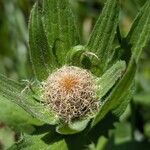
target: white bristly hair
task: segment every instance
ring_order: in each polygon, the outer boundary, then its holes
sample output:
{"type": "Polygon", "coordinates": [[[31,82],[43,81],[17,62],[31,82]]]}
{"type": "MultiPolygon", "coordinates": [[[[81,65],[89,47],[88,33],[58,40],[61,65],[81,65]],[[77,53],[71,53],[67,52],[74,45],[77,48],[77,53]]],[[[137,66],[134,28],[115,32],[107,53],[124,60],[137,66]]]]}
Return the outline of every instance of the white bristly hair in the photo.
{"type": "Polygon", "coordinates": [[[93,113],[93,112],[97,111],[98,107],[98,102],[95,97],[95,89],[96,87],[94,78],[91,73],[84,69],[78,68],[80,67],[68,66],[64,66],[51,74],[44,83],[43,89],[44,93],[43,97],[48,105],[49,105],[51,110],[62,120],[66,122],[69,122],[74,120],[75,119],[82,117],[88,116],[88,115],[93,113]]]}

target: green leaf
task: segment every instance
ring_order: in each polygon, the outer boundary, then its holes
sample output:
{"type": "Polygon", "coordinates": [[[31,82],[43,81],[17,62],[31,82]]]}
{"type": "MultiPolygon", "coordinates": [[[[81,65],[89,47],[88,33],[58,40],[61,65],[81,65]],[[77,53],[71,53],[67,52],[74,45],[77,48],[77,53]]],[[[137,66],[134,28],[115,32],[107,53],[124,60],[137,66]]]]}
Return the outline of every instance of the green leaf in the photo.
{"type": "Polygon", "coordinates": [[[99,138],[98,141],[97,146],[96,144],[96,149],[94,150],[103,150],[105,146],[106,142],[107,144],[108,139],[105,137],[103,136],[99,138]]]}
{"type": "Polygon", "coordinates": [[[132,84],[135,82],[131,83],[131,85],[126,89],[126,93],[125,91],[124,94],[121,96],[123,97],[120,97],[121,104],[117,107],[119,108],[117,108],[112,111],[113,113],[114,115],[115,113],[115,116],[119,117],[123,114],[127,107],[130,101],[134,95],[135,91],[135,84],[132,84]]]}
{"type": "Polygon", "coordinates": [[[81,57],[81,54],[82,56],[85,51],[85,47],[81,45],[79,45],[74,47],[70,50],[69,50],[66,56],[66,64],[77,66],[80,66],[81,64],[81,59],[80,61],[81,57]]]}
{"type": "Polygon", "coordinates": [[[88,123],[89,123],[90,119],[91,118],[84,120],[75,121],[67,125],[68,124],[62,124],[58,126],[57,125],[56,131],[61,134],[67,135],[70,134],[74,134],[82,131],[86,128],[88,123]]]}
{"type": "MultiPolygon", "coordinates": [[[[14,145],[14,146],[11,147],[10,150],[45,150],[49,149],[52,150],[56,150],[60,149],[62,150],[66,150],[68,149],[66,144],[64,140],[62,139],[53,143],[51,143],[49,144],[44,141],[43,138],[45,134],[39,135],[29,135],[25,134],[22,140],[14,145]]],[[[51,142],[50,140],[49,142],[51,142]]]]}
{"type": "Polygon", "coordinates": [[[77,25],[75,18],[71,9],[71,7],[68,0],[59,0],[43,0],[43,23],[47,39],[48,39],[48,42],[56,57],[59,64],[64,64],[66,56],[66,54],[70,49],[72,47],[79,44],[79,37],[76,25],[77,25]]]}
{"type": "Polygon", "coordinates": [[[94,53],[87,51],[85,46],[79,45],[78,45],[74,47],[69,50],[66,56],[66,64],[67,64],[80,67],[87,69],[90,69],[92,64],[91,65],[91,61],[94,57],[97,61],[98,59],[98,58],[94,53]]]}
{"type": "Polygon", "coordinates": [[[133,55],[132,56],[136,61],[137,62],[138,62],[140,55],[143,49],[146,45],[150,38],[149,34],[150,32],[150,2],[150,1],[148,0],[147,1],[140,12],[139,11],[138,15],[135,20],[133,24],[129,33],[126,38],[127,42],[132,46],[131,50],[133,55]]]}
{"type": "Polygon", "coordinates": [[[15,102],[18,98],[21,99],[19,98],[20,94],[20,93],[24,87],[20,84],[13,81],[9,79],[8,79],[2,75],[0,73],[0,92],[1,96],[5,97],[6,98],[10,99],[10,100],[15,102]]]}
{"type": "Polygon", "coordinates": [[[106,71],[107,72],[103,74],[105,75],[101,75],[103,76],[97,79],[97,85],[98,87],[96,92],[97,94],[97,98],[100,99],[109,91],[116,82],[122,75],[125,70],[126,66],[125,61],[119,61],[115,63],[111,68],[106,71]]]}
{"type": "Polygon", "coordinates": [[[85,129],[90,120],[90,118],[88,118],[88,119],[76,121],[70,124],[69,125],[70,128],[78,131],[81,131],[85,129]]]}
{"type": "Polygon", "coordinates": [[[68,150],[67,144],[66,144],[65,140],[61,140],[55,143],[51,146],[51,150],[57,150],[61,148],[61,150],[68,150]]]}
{"type": "Polygon", "coordinates": [[[31,133],[35,130],[33,126],[34,125],[41,125],[41,122],[38,120],[34,118],[26,112],[21,108],[15,104],[7,100],[0,96],[0,122],[2,122],[12,128],[13,130],[21,132],[31,133]]]}
{"type": "Polygon", "coordinates": [[[106,114],[111,110],[115,109],[119,106],[121,105],[122,101],[121,102],[122,98],[122,97],[126,95],[126,90],[130,88],[133,82],[135,76],[136,70],[136,66],[134,61],[132,60],[131,60],[127,69],[123,77],[122,78],[114,88],[111,93],[108,97],[103,103],[97,115],[94,119],[92,123],[92,126],[94,126],[102,119],[103,119],[106,114]]]}
{"type": "Polygon", "coordinates": [[[79,131],[74,130],[70,128],[69,128],[67,124],[65,125],[62,124],[62,125],[57,126],[56,128],[56,132],[57,132],[64,135],[74,134],[78,132],[79,131]]]}
{"type": "Polygon", "coordinates": [[[108,63],[111,59],[113,55],[113,45],[119,18],[118,20],[119,13],[118,4],[118,0],[107,0],[107,2],[94,28],[90,38],[87,45],[87,49],[92,52],[96,54],[99,58],[100,60],[97,66],[100,67],[102,72],[106,70],[107,68],[108,63]]]}
{"type": "Polygon", "coordinates": [[[42,80],[47,78],[50,72],[56,67],[56,63],[54,55],[53,55],[51,47],[48,45],[48,41],[43,28],[42,21],[41,10],[40,10],[38,2],[33,6],[33,10],[32,8],[29,24],[29,36],[30,54],[31,60],[33,67],[34,72],[38,80],[42,80]]]}
{"type": "Polygon", "coordinates": [[[10,150],[32,150],[37,149],[37,150],[41,149],[45,149],[49,147],[49,145],[48,145],[43,141],[40,139],[45,135],[33,136],[32,136],[24,134],[22,138],[21,136],[22,140],[21,138],[20,141],[12,146],[11,148],[10,146],[10,150]]]}
{"type": "Polygon", "coordinates": [[[24,88],[19,84],[1,75],[0,76],[0,92],[1,96],[5,97],[6,99],[15,103],[21,107],[30,114],[34,117],[44,122],[51,124],[55,124],[57,119],[51,112],[49,108],[36,100],[32,95],[31,93],[24,93],[26,92],[25,90],[27,87],[24,88]]]}
{"type": "MultiPolygon", "coordinates": [[[[148,1],[147,1],[137,16],[132,26],[130,31],[125,40],[128,42],[129,46],[131,46],[132,55],[131,57],[130,64],[135,58],[137,64],[138,61],[140,56],[140,55],[143,49],[146,45],[149,40],[150,26],[150,17],[149,13],[150,9],[150,2],[148,1]]],[[[126,94],[125,91],[122,95],[122,98],[120,98],[120,101],[122,101],[122,103],[117,109],[112,112],[116,114],[115,115],[119,116],[125,109],[133,95],[134,94],[133,83],[126,89],[126,94]]]]}

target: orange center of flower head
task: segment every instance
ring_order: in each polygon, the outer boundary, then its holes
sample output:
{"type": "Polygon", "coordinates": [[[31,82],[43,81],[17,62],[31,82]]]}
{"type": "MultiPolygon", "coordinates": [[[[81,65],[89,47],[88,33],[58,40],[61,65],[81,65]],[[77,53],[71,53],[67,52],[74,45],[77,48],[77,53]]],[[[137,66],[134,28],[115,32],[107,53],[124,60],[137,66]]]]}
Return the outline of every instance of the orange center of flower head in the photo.
{"type": "Polygon", "coordinates": [[[74,76],[70,75],[67,75],[63,77],[59,84],[61,85],[66,92],[68,92],[75,87],[75,86],[78,82],[76,78],[74,76]]]}
{"type": "Polygon", "coordinates": [[[53,73],[49,76],[44,85],[44,95],[43,95],[46,101],[50,107],[51,111],[53,111],[59,118],[67,123],[71,122],[75,119],[85,116],[88,116],[89,114],[93,114],[93,112],[99,110],[97,109],[99,105],[99,104],[95,97],[95,85],[96,85],[93,77],[90,73],[83,69],[77,67],[71,66],[64,66],[53,73]]]}

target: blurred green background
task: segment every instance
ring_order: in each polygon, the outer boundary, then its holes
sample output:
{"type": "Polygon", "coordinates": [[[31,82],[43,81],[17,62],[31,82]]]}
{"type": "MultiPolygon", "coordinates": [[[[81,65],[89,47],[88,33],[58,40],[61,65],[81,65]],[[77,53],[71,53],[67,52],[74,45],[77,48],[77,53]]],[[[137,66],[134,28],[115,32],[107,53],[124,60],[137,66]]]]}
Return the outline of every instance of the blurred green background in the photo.
{"type": "MultiPolygon", "coordinates": [[[[109,150],[140,149],[144,149],[150,148],[150,81],[150,41],[149,43],[143,52],[139,63],[138,70],[136,77],[136,93],[134,97],[128,107],[124,113],[120,118],[121,122],[114,125],[114,129],[110,130],[110,138],[106,139],[101,136],[97,145],[91,144],[88,149],[95,150],[102,150],[104,147],[109,150]]],[[[22,82],[22,79],[28,79],[32,80],[33,76],[28,52],[28,23],[30,11],[33,5],[36,0],[0,0],[0,73],[4,74],[10,78],[22,82]]],[[[83,44],[87,41],[90,33],[103,7],[106,0],[71,0],[72,7],[77,17],[83,44]]],[[[12,119],[10,115],[10,110],[17,106],[0,98],[0,150],[9,148],[17,139],[18,133],[12,125],[8,120],[12,119]]],[[[120,0],[120,28],[122,36],[126,36],[135,17],[145,2],[145,0],[120,0]]],[[[14,113],[13,116],[13,121],[18,116],[14,113]]]]}

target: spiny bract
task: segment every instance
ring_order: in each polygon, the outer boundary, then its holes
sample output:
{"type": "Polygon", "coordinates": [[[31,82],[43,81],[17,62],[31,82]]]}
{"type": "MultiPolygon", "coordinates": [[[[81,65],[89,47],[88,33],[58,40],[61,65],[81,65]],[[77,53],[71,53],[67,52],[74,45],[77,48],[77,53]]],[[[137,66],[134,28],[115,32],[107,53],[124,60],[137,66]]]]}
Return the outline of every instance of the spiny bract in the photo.
{"type": "Polygon", "coordinates": [[[98,109],[98,102],[95,97],[95,89],[96,87],[94,78],[91,73],[90,74],[87,70],[72,66],[64,66],[51,74],[44,83],[43,92],[44,90],[44,98],[52,111],[62,120],[66,122],[69,122],[82,117],[85,117],[92,114],[98,109]]]}

